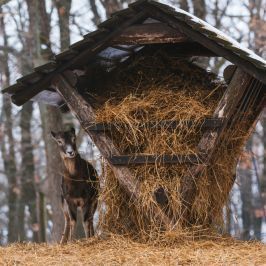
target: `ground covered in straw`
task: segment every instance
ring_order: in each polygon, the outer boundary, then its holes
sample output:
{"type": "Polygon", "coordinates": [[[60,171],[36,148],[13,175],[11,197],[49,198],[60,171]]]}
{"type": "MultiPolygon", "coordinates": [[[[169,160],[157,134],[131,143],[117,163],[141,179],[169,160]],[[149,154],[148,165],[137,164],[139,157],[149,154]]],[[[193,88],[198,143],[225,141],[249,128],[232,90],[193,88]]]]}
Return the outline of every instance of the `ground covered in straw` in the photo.
{"type": "Polygon", "coordinates": [[[112,237],[105,240],[94,239],[72,243],[63,246],[43,244],[16,244],[0,248],[0,265],[97,265],[266,265],[266,245],[258,242],[247,242],[237,241],[230,238],[223,238],[212,240],[206,240],[184,241],[165,245],[163,244],[141,244],[125,238],[119,237],[112,237]]]}

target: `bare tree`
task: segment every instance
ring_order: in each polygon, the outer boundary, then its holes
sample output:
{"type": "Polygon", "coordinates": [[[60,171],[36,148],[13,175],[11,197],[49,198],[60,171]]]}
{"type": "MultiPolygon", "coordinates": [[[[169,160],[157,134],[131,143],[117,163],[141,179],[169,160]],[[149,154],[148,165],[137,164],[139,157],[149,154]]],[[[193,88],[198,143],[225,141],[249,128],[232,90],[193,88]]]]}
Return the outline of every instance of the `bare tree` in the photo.
{"type": "MultiPolygon", "coordinates": [[[[64,220],[61,205],[61,180],[60,176],[61,170],[61,161],[56,144],[50,139],[50,130],[62,130],[63,126],[63,119],[60,110],[52,106],[41,104],[40,107],[45,145],[46,153],[46,171],[49,191],[48,200],[52,208],[52,221],[53,225],[52,232],[52,238],[55,242],[59,240],[64,226],[64,220]]],[[[39,26],[40,46],[37,47],[40,51],[39,63],[45,63],[49,58],[42,56],[42,45],[49,49],[50,47],[50,18],[46,10],[46,4],[45,0],[40,0],[37,7],[37,11],[42,22],[39,26]]],[[[69,13],[71,1],[64,1],[67,3],[67,7],[63,7],[62,1],[56,1],[59,9],[58,9],[60,21],[60,35],[61,45],[65,45],[68,46],[70,41],[69,32],[69,23],[65,26],[62,25],[66,19],[61,17],[60,16],[64,16],[69,13]]]]}
{"type": "MultiPolygon", "coordinates": [[[[249,0],[249,4],[248,8],[250,13],[250,21],[249,25],[252,32],[255,38],[250,40],[250,44],[251,48],[255,50],[258,54],[266,56],[265,40],[266,40],[266,0],[249,0]]],[[[263,127],[263,132],[262,143],[264,148],[263,167],[263,172],[259,179],[258,189],[259,193],[256,195],[254,195],[255,199],[255,203],[261,203],[254,207],[258,210],[261,209],[260,211],[252,212],[253,216],[253,220],[254,222],[253,226],[255,238],[261,240],[261,234],[263,217],[266,217],[266,136],[266,115],[264,110],[264,114],[261,119],[261,123],[263,127]]]]}
{"type": "Polygon", "coordinates": [[[72,0],[54,0],[54,3],[56,7],[58,15],[59,20],[60,38],[60,46],[61,50],[63,50],[67,49],[70,44],[70,19],[69,21],[71,5],[72,0]]]}
{"type": "Polygon", "coordinates": [[[101,21],[101,18],[97,7],[96,2],[95,0],[89,0],[89,3],[92,11],[94,15],[92,19],[92,20],[97,27],[98,23],[99,25],[101,21]]]}
{"type": "MultiPolygon", "coordinates": [[[[3,158],[4,168],[6,175],[8,179],[8,210],[9,208],[8,217],[8,242],[14,242],[18,240],[17,221],[17,204],[19,189],[18,191],[17,177],[17,173],[15,155],[14,142],[12,116],[12,108],[10,100],[8,96],[4,94],[3,98],[2,113],[4,116],[4,132],[2,132],[1,149],[2,154],[3,158]],[[7,136],[8,145],[5,145],[3,133],[7,136]]],[[[1,82],[4,88],[10,85],[10,80],[9,59],[7,47],[8,47],[8,38],[6,32],[5,25],[4,16],[1,15],[0,20],[0,27],[2,32],[4,49],[3,50],[2,64],[1,82]]],[[[0,14],[2,14],[2,8],[0,5],[0,14]]]]}
{"type": "Polygon", "coordinates": [[[178,1],[180,2],[180,8],[186,11],[189,11],[189,7],[188,2],[187,0],[182,0],[178,1]]]}
{"type": "Polygon", "coordinates": [[[195,0],[197,1],[193,1],[194,12],[195,16],[196,16],[204,20],[206,20],[207,11],[206,8],[206,4],[205,0],[195,0]]]}

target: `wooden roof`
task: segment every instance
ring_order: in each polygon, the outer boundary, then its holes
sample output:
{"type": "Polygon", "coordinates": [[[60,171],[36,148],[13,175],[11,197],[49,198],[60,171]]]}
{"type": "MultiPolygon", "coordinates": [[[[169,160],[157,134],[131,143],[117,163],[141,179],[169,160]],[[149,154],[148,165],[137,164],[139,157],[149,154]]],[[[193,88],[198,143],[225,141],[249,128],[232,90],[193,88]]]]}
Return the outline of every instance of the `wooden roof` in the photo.
{"type": "Polygon", "coordinates": [[[199,55],[220,56],[225,58],[241,68],[255,78],[266,84],[266,63],[263,59],[230,38],[207,23],[180,9],[175,9],[163,4],[150,0],[139,0],[123,10],[112,14],[111,18],[100,24],[97,30],[86,35],[82,40],[71,45],[69,49],[55,56],[54,60],[43,65],[35,68],[33,72],[17,80],[17,83],[1,91],[10,94],[13,102],[18,105],[22,105],[29,100],[41,101],[53,105],[60,106],[64,104],[62,99],[51,87],[51,81],[55,75],[69,69],[74,70],[83,69],[85,66],[92,65],[96,62],[102,64],[111,69],[142,49],[146,45],[162,43],[171,43],[179,47],[180,53],[183,51],[191,55],[199,55]]]}

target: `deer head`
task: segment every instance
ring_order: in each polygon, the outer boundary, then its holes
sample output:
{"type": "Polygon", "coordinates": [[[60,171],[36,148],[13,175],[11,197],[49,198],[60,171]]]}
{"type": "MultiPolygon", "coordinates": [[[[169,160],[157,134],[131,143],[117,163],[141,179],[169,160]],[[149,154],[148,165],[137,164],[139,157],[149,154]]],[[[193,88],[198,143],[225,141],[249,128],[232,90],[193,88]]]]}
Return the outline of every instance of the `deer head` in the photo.
{"type": "Polygon", "coordinates": [[[57,143],[60,149],[60,154],[62,158],[73,158],[78,154],[76,146],[76,139],[75,130],[76,129],[72,128],[68,131],[60,132],[54,133],[56,132],[51,131],[51,135],[52,137],[57,143]]]}

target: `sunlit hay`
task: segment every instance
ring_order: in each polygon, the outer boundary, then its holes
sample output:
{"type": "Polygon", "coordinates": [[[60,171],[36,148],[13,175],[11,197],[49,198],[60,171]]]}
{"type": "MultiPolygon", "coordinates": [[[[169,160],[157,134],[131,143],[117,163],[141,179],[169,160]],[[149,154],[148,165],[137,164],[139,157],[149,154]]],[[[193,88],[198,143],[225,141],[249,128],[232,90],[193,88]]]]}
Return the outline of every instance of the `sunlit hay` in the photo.
{"type": "Polygon", "coordinates": [[[4,247],[0,247],[0,265],[46,265],[50,266],[65,265],[265,265],[266,257],[266,247],[264,243],[253,241],[238,241],[231,238],[221,237],[212,234],[206,230],[204,238],[198,239],[189,238],[182,232],[177,235],[173,232],[166,233],[164,238],[159,241],[155,241],[147,243],[142,243],[123,236],[113,235],[103,239],[95,237],[85,240],[75,242],[71,242],[65,245],[37,244],[30,243],[14,244],[4,247]]]}
{"type": "MultiPolygon", "coordinates": [[[[139,154],[149,154],[156,155],[171,154],[185,155],[198,153],[197,146],[204,132],[201,127],[202,122],[206,117],[211,117],[225,89],[225,85],[217,81],[214,76],[200,69],[185,61],[159,54],[155,57],[141,57],[125,68],[117,71],[114,78],[115,82],[106,89],[106,102],[96,111],[96,121],[113,124],[112,130],[106,133],[114,142],[122,154],[132,155],[139,154]],[[178,122],[178,127],[174,129],[159,126],[164,120],[178,122]],[[187,122],[193,120],[193,125],[187,122]],[[151,128],[149,122],[153,123],[151,128]]],[[[160,222],[154,214],[154,204],[158,204],[155,197],[155,191],[162,189],[167,196],[167,202],[163,202],[160,206],[166,214],[172,217],[175,222],[175,232],[186,232],[181,226],[181,216],[180,181],[184,178],[189,178],[189,171],[190,164],[184,165],[167,164],[163,165],[158,161],[155,165],[130,166],[130,171],[139,184],[139,192],[140,198],[136,200],[129,197],[120,185],[110,169],[109,170],[101,196],[106,208],[101,215],[100,226],[103,231],[127,235],[139,239],[155,239],[161,237],[162,229],[160,222]]],[[[232,172],[241,149],[242,141],[233,142],[234,134],[229,134],[227,143],[222,150],[217,151],[219,158],[204,170],[199,177],[199,182],[191,216],[194,226],[200,227],[217,225],[221,221],[222,209],[226,201],[233,182],[232,172]]],[[[239,130],[235,130],[240,138],[244,137],[239,130]]]]}

